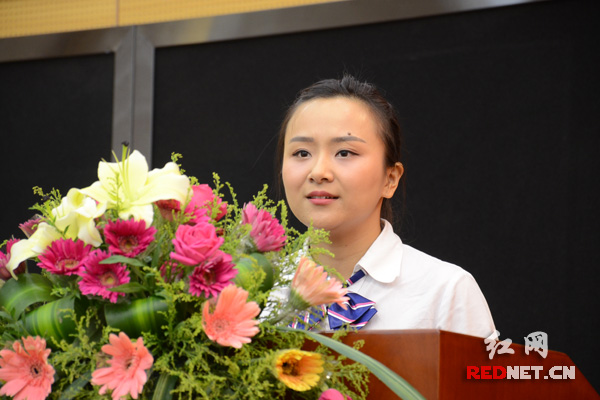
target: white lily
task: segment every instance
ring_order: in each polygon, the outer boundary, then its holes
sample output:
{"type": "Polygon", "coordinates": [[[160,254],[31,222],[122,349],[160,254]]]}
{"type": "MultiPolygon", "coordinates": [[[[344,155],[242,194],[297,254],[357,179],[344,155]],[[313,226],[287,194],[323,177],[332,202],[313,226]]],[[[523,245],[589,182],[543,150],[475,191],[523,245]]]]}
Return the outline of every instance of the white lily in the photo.
{"type": "Polygon", "coordinates": [[[27,239],[19,241],[12,245],[10,253],[10,258],[6,266],[7,269],[16,280],[17,278],[13,271],[18,267],[21,262],[40,254],[54,241],[61,238],[61,234],[52,226],[43,222],[38,225],[37,230],[33,233],[31,237],[27,239]]]}
{"type": "Polygon", "coordinates": [[[116,209],[120,218],[127,219],[133,216],[136,220],[143,219],[149,227],[153,220],[153,203],[159,200],[166,200],[175,199],[182,203],[186,201],[190,185],[188,177],[180,173],[179,168],[176,163],[170,162],[161,169],[156,169],[149,171],[145,157],[136,150],[127,158],[117,163],[100,162],[98,168],[99,181],[81,191],[101,203],[106,204],[107,209],[116,209]]]}
{"type": "Polygon", "coordinates": [[[67,196],[63,198],[60,205],[51,211],[56,218],[55,223],[56,228],[63,231],[66,238],[73,239],[78,238],[88,244],[98,247],[102,242],[101,236],[95,224],[95,219],[103,215],[106,208],[106,203],[98,203],[93,199],[85,195],[81,190],[73,188],[69,190],[67,196]]]}

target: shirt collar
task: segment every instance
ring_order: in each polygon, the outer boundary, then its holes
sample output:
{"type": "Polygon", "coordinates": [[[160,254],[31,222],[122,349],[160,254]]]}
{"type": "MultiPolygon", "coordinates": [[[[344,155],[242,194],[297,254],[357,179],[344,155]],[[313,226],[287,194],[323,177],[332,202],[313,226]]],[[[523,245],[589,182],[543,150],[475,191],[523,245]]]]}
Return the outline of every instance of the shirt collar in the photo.
{"type": "Polygon", "coordinates": [[[380,234],[354,268],[355,271],[361,268],[370,276],[377,281],[384,283],[389,283],[395,280],[399,276],[402,262],[402,243],[399,237],[395,234],[391,225],[388,221],[381,219],[384,226],[380,234]]]}

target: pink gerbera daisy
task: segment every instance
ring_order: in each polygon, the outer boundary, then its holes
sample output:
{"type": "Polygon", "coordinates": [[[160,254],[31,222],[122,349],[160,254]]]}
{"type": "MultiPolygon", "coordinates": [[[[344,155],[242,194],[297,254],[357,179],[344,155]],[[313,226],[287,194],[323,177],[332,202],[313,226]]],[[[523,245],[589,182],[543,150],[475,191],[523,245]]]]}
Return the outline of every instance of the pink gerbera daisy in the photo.
{"type": "Polygon", "coordinates": [[[108,289],[130,282],[129,272],[124,265],[118,263],[110,264],[102,264],[99,262],[111,256],[109,253],[99,250],[95,250],[87,257],[84,263],[84,272],[78,274],[83,278],[78,284],[83,295],[98,295],[115,303],[119,295],[123,296],[125,293],[117,292],[111,292],[108,289]]]}
{"type": "Polygon", "coordinates": [[[337,279],[329,277],[322,266],[317,266],[316,263],[302,256],[291,285],[290,298],[290,303],[297,309],[305,309],[311,306],[315,306],[323,304],[337,303],[345,309],[344,301],[348,301],[347,291],[337,279]]]}
{"type": "Polygon", "coordinates": [[[39,257],[40,261],[38,266],[52,273],[62,275],[68,275],[77,274],[83,271],[83,262],[90,252],[92,248],[90,245],[86,245],[82,240],[74,241],[70,239],[58,239],[51,243],[39,257]]]}
{"type": "Polygon", "coordinates": [[[203,328],[210,340],[215,341],[223,346],[230,346],[236,348],[241,348],[243,344],[251,342],[251,338],[259,332],[258,321],[254,319],[260,312],[258,304],[252,301],[247,303],[248,292],[233,285],[229,285],[221,291],[218,297],[216,307],[212,315],[209,311],[210,307],[209,301],[205,302],[203,308],[203,328]]]}
{"type": "Polygon", "coordinates": [[[285,230],[281,225],[278,220],[271,215],[267,210],[258,210],[254,204],[250,203],[244,207],[242,214],[242,224],[251,224],[252,228],[250,234],[259,252],[278,251],[283,247],[286,241],[285,230]]]}
{"type": "Polygon", "coordinates": [[[231,283],[231,281],[237,274],[237,270],[232,262],[232,257],[228,254],[219,251],[220,254],[195,268],[190,277],[190,293],[196,296],[201,296],[203,292],[205,297],[216,296],[227,286],[231,283]]]}
{"type": "Polygon", "coordinates": [[[111,390],[113,400],[120,399],[128,394],[136,400],[148,378],[146,370],[150,369],[153,364],[153,357],[143,343],[143,338],[138,338],[134,344],[125,333],[120,332],[119,335],[111,334],[109,338],[110,344],[102,346],[102,351],[113,358],[107,361],[110,366],[98,369],[92,373],[92,377],[91,384],[101,386],[99,393],[101,395],[105,394],[107,390],[111,390]]]}
{"type": "Polygon", "coordinates": [[[114,254],[122,255],[128,257],[134,257],[143,252],[154,239],[156,229],[153,227],[146,228],[146,224],[144,220],[136,221],[132,219],[128,220],[109,221],[104,229],[104,234],[110,251],[114,254]]]}
{"type": "Polygon", "coordinates": [[[6,382],[0,389],[0,395],[14,396],[14,400],[38,400],[45,399],[51,391],[51,386],[54,381],[54,368],[48,364],[47,360],[51,350],[46,348],[46,342],[43,338],[37,337],[32,337],[22,338],[23,346],[18,340],[13,343],[13,350],[5,349],[0,351],[0,379],[6,382]]]}

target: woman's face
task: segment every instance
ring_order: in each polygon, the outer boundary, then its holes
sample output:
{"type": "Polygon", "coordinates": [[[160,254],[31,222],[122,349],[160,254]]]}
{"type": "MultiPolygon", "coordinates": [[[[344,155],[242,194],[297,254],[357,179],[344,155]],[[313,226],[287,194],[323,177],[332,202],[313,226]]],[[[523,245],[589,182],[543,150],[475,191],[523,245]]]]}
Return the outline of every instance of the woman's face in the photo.
{"type": "Polygon", "coordinates": [[[368,226],[379,226],[379,221],[382,199],[393,196],[399,177],[394,168],[385,168],[385,147],[378,131],[378,122],[367,105],[358,100],[342,97],[315,99],[302,104],[293,115],[288,124],[285,139],[282,169],[282,178],[288,203],[295,216],[307,226],[312,222],[315,227],[341,233],[361,229],[368,226]]]}

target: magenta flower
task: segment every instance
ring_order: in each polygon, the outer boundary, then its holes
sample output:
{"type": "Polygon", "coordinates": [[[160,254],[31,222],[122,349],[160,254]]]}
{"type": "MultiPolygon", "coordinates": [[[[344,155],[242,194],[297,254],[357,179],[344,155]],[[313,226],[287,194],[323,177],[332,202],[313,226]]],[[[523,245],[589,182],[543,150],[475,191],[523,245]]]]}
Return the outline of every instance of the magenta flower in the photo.
{"type": "MultiPolygon", "coordinates": [[[[209,185],[202,184],[192,186],[192,197],[185,209],[185,213],[192,218],[187,222],[192,225],[207,222],[210,218],[209,211],[215,198],[212,190],[209,185]]],[[[155,203],[164,219],[173,221],[173,212],[177,213],[181,212],[181,203],[176,200],[160,200],[155,203]]],[[[222,202],[221,198],[217,197],[217,204],[219,211],[215,218],[217,221],[227,214],[227,204],[222,202]]]]}
{"type": "Polygon", "coordinates": [[[339,392],[338,390],[334,389],[326,389],[320,396],[318,400],[352,400],[351,397],[345,395],[339,392]]]}
{"type": "Polygon", "coordinates": [[[190,276],[190,294],[200,297],[204,292],[204,297],[217,296],[225,287],[229,285],[238,272],[235,266],[232,262],[232,257],[228,254],[219,251],[217,255],[194,269],[193,273],[190,276]]]}
{"type": "Polygon", "coordinates": [[[144,220],[137,220],[130,219],[128,220],[118,220],[108,222],[104,229],[104,233],[106,242],[109,246],[109,250],[114,254],[122,255],[128,257],[134,257],[146,250],[148,246],[154,239],[156,229],[151,226],[148,229],[144,220]]]}
{"type": "MultiPolygon", "coordinates": [[[[6,266],[10,259],[10,254],[11,248],[15,243],[19,242],[19,239],[10,239],[6,245],[6,254],[0,250],[0,279],[5,281],[11,278],[12,276],[10,272],[6,266]]],[[[26,268],[26,262],[21,262],[17,268],[13,271],[15,275],[21,274],[21,273],[25,272],[26,268]]]]}
{"type": "Polygon", "coordinates": [[[28,238],[34,233],[37,229],[38,224],[41,222],[41,218],[39,215],[35,215],[34,217],[23,223],[19,225],[19,227],[28,238]]]}
{"type": "Polygon", "coordinates": [[[63,275],[69,275],[78,274],[84,270],[83,262],[93,248],[80,240],[74,241],[70,239],[63,239],[61,238],[51,243],[39,257],[40,262],[38,264],[39,267],[48,271],[54,274],[63,275]]]}
{"type": "Polygon", "coordinates": [[[243,208],[242,224],[251,224],[252,228],[250,235],[254,241],[256,247],[260,252],[277,251],[281,249],[284,245],[286,240],[285,231],[277,219],[272,216],[267,210],[258,210],[251,202],[243,208]]]}
{"type": "Polygon", "coordinates": [[[114,292],[108,291],[108,289],[130,282],[129,272],[124,265],[118,263],[110,264],[100,264],[101,261],[111,256],[110,253],[99,250],[92,251],[84,262],[84,272],[78,274],[83,278],[78,284],[83,295],[97,295],[114,303],[116,303],[118,296],[122,296],[126,293],[114,292]]]}
{"type": "MultiPolygon", "coordinates": [[[[193,224],[200,223],[203,217],[206,216],[211,217],[208,213],[215,198],[212,190],[209,185],[204,184],[192,186],[193,195],[185,210],[186,213],[193,215],[192,219],[189,222],[193,224]]],[[[221,198],[217,197],[217,204],[219,211],[215,219],[217,221],[227,214],[227,204],[222,202],[221,198]]]]}
{"type": "Polygon", "coordinates": [[[211,257],[219,248],[225,239],[217,236],[215,228],[213,225],[205,221],[195,225],[180,225],[177,230],[173,242],[176,251],[171,252],[171,258],[185,265],[192,266],[198,265],[211,257]]]}

